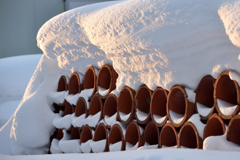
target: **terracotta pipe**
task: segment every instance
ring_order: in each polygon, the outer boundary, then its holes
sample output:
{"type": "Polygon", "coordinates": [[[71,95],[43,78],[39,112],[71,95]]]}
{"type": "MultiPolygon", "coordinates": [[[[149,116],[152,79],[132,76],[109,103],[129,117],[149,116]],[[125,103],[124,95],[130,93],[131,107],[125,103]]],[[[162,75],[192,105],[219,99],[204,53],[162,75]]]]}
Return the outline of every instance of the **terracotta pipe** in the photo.
{"type": "Polygon", "coordinates": [[[185,122],[183,126],[181,128],[179,132],[178,144],[178,148],[184,147],[189,148],[203,149],[202,148],[203,144],[203,140],[202,139],[199,135],[197,130],[194,124],[188,121],[186,122],[185,122]]]}
{"type": "Polygon", "coordinates": [[[160,148],[167,147],[172,147],[177,146],[178,137],[178,133],[177,131],[171,123],[166,123],[161,130],[159,137],[158,147],[160,148]]]}
{"type": "Polygon", "coordinates": [[[239,145],[240,145],[240,136],[239,138],[240,134],[240,115],[237,115],[233,117],[229,123],[227,133],[227,140],[239,145]]]}
{"type": "Polygon", "coordinates": [[[117,116],[117,100],[118,100],[116,96],[117,95],[111,94],[109,94],[104,103],[103,112],[103,118],[106,124],[107,129],[108,128],[111,128],[111,121],[109,124],[108,119],[108,118],[112,119],[109,117],[115,116],[113,117],[114,119],[112,122],[116,121],[118,119],[117,116]]]}
{"type": "Polygon", "coordinates": [[[167,121],[167,113],[166,109],[167,99],[168,91],[160,87],[156,88],[152,95],[150,106],[150,112],[152,121],[159,127],[162,127],[167,121]]]}
{"type": "MultiPolygon", "coordinates": [[[[66,104],[64,112],[64,116],[69,115],[67,114],[72,114],[74,112],[74,108],[73,110],[74,106],[67,102],[66,103],[66,104]]],[[[71,125],[72,126],[68,129],[67,130],[67,131],[71,131],[71,130],[73,126],[71,125]]]]}
{"type": "Polygon", "coordinates": [[[85,119],[88,115],[88,111],[86,102],[84,98],[83,97],[79,97],[79,98],[76,104],[75,112],[75,116],[78,117],[82,115],[82,114],[86,114],[85,117],[85,119]]]}
{"type": "Polygon", "coordinates": [[[137,148],[141,147],[142,145],[143,147],[143,135],[141,134],[144,134],[140,132],[143,132],[140,127],[136,121],[132,121],[128,126],[126,130],[125,138],[126,146],[125,146],[126,150],[131,149],[127,147],[128,143],[129,144],[133,146],[137,145],[137,148]]]}
{"type": "Polygon", "coordinates": [[[184,123],[186,121],[195,113],[195,108],[194,103],[193,103],[188,100],[188,96],[185,90],[185,87],[180,85],[176,85],[172,87],[168,95],[167,100],[167,116],[170,121],[173,125],[175,127],[181,127],[184,123]]]}
{"type": "Polygon", "coordinates": [[[72,127],[71,134],[71,140],[76,139],[80,139],[80,132],[81,132],[79,128],[77,127],[72,127]]]}
{"type": "Polygon", "coordinates": [[[121,147],[122,148],[118,149],[122,151],[125,150],[125,142],[124,138],[125,139],[123,134],[124,134],[121,127],[119,126],[121,125],[115,124],[111,127],[109,134],[108,143],[109,150],[111,151],[111,147],[110,146],[111,144],[115,144],[119,142],[121,142],[121,147]]]}
{"type": "Polygon", "coordinates": [[[204,133],[203,135],[204,139],[205,139],[210,136],[214,136],[223,135],[225,132],[225,125],[222,119],[219,115],[215,114],[214,114],[210,116],[204,129],[204,133]]]}
{"type": "MultiPolygon", "coordinates": [[[[218,113],[223,119],[228,120],[229,120],[238,113],[239,113],[240,109],[239,105],[240,103],[240,98],[239,87],[238,83],[234,80],[231,80],[229,76],[230,72],[228,71],[223,71],[218,77],[215,83],[214,90],[214,101],[216,105],[216,109],[218,113]],[[231,107],[236,105],[236,107],[235,109],[231,111],[231,113],[228,112],[228,114],[222,113],[223,111],[219,105],[217,101],[218,99],[231,104],[233,105],[231,107]]],[[[230,108],[229,106],[228,108],[230,108]]]]}
{"type": "Polygon", "coordinates": [[[144,131],[143,138],[143,142],[144,146],[146,142],[148,144],[151,145],[158,145],[159,139],[159,129],[156,124],[152,121],[150,121],[146,126],[144,131]]]}
{"type": "Polygon", "coordinates": [[[57,92],[66,91],[68,90],[68,87],[69,77],[68,77],[64,75],[63,75],[59,78],[57,92]]]}
{"type": "MultiPolygon", "coordinates": [[[[105,147],[103,146],[100,147],[104,147],[103,152],[105,152],[109,151],[108,144],[108,131],[106,127],[103,123],[100,123],[97,127],[94,134],[93,143],[103,140],[106,140],[105,147]]],[[[92,150],[95,154],[96,153],[99,151],[94,151],[94,148],[92,148],[92,150]]]]}
{"type": "Polygon", "coordinates": [[[69,95],[71,94],[75,94],[80,93],[83,88],[83,85],[81,83],[81,79],[79,79],[84,77],[79,73],[77,72],[73,72],[70,77],[69,82],[69,87],[68,85],[69,91],[69,95]]]}
{"type": "Polygon", "coordinates": [[[94,94],[97,90],[97,83],[96,85],[97,78],[97,73],[96,73],[94,68],[93,66],[89,66],[86,71],[84,77],[83,88],[86,89],[93,89],[92,93],[90,97],[88,97],[89,101],[93,96],[94,94]]]}
{"type": "MultiPolygon", "coordinates": [[[[82,143],[86,143],[88,141],[93,139],[93,132],[92,128],[91,128],[87,125],[85,125],[82,130],[80,137],[80,146],[82,143]]],[[[90,149],[88,153],[90,153],[91,149],[90,149]]],[[[85,151],[83,150],[82,150],[83,152],[85,151]]],[[[90,145],[89,146],[90,148],[90,145]]]]}
{"type": "Polygon", "coordinates": [[[207,75],[203,77],[199,83],[197,88],[196,91],[196,110],[199,114],[202,120],[207,120],[212,114],[216,112],[216,109],[214,101],[214,85],[216,80],[210,75],[207,75]],[[205,113],[206,112],[208,113],[205,113]]]}
{"type": "Polygon", "coordinates": [[[138,88],[138,89],[135,96],[135,104],[136,112],[135,117],[138,123],[143,124],[147,124],[151,119],[150,108],[150,104],[151,100],[152,90],[151,90],[145,85],[143,85],[138,88]]]}
{"type": "Polygon", "coordinates": [[[123,123],[128,124],[134,119],[135,115],[135,110],[136,112],[134,100],[135,95],[135,91],[130,88],[131,87],[126,86],[125,85],[119,94],[118,99],[117,109],[119,120],[123,123]]]}
{"type": "Polygon", "coordinates": [[[105,99],[111,92],[113,90],[116,88],[116,82],[118,75],[117,73],[112,66],[106,64],[102,66],[99,71],[97,77],[97,91],[100,95],[102,99],[105,99]],[[101,95],[102,91],[101,93],[99,86],[100,87],[103,89],[109,90],[103,95],[101,95]]]}
{"type": "Polygon", "coordinates": [[[62,130],[64,129],[56,129],[56,139],[61,140],[63,138],[63,134],[62,130]]]}

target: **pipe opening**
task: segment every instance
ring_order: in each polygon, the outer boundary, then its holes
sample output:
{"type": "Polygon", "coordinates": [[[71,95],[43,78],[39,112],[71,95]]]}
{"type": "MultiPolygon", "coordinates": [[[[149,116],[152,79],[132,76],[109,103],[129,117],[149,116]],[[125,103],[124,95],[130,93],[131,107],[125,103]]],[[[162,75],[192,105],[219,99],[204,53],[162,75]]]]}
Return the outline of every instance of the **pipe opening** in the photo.
{"type": "Polygon", "coordinates": [[[110,117],[117,113],[117,99],[115,95],[109,95],[107,99],[105,100],[104,107],[104,115],[108,116],[109,117],[110,117]]]}
{"type": "Polygon", "coordinates": [[[78,132],[80,132],[78,128],[72,127],[71,134],[71,140],[76,139],[80,139],[80,133],[78,132]]]}
{"type": "Polygon", "coordinates": [[[236,116],[230,121],[228,129],[227,136],[228,141],[230,141],[239,145],[240,145],[240,126],[239,128],[240,124],[240,116],[238,115],[236,116]]]}
{"type": "Polygon", "coordinates": [[[111,129],[109,135],[109,144],[113,144],[123,140],[122,130],[120,129],[121,128],[114,125],[111,129]]]}
{"type": "Polygon", "coordinates": [[[94,115],[98,113],[99,112],[101,112],[102,108],[102,101],[98,95],[95,95],[92,99],[90,103],[89,111],[89,115],[94,115]]]}
{"type": "Polygon", "coordinates": [[[182,147],[193,148],[198,148],[197,143],[197,136],[192,126],[188,125],[184,125],[180,131],[179,138],[180,144],[179,142],[180,147],[184,146],[182,147]]]}
{"type": "Polygon", "coordinates": [[[90,68],[89,66],[84,76],[84,88],[86,89],[95,88],[95,81],[96,77],[94,69],[91,65],[90,68]]]}
{"type": "Polygon", "coordinates": [[[75,110],[75,116],[78,117],[83,114],[86,113],[87,113],[87,105],[85,99],[82,97],[80,97],[77,102],[75,110]]]}
{"type": "Polygon", "coordinates": [[[210,136],[212,136],[223,135],[225,132],[225,125],[222,119],[216,114],[215,114],[211,116],[207,122],[207,123],[204,129],[204,139],[210,136]]]}
{"type": "Polygon", "coordinates": [[[140,139],[140,136],[138,131],[139,131],[138,125],[135,123],[130,123],[127,128],[125,138],[127,144],[127,142],[129,143],[134,146],[134,145],[138,143],[140,139]]]}
{"type": "Polygon", "coordinates": [[[174,127],[170,124],[166,124],[162,129],[160,134],[159,141],[159,147],[162,148],[163,146],[170,147],[177,146],[177,134],[174,127]]]}
{"type": "Polygon", "coordinates": [[[98,76],[98,84],[97,82],[98,86],[99,86],[104,89],[110,89],[111,85],[111,72],[109,68],[105,66],[106,67],[102,67],[99,71],[98,76]]]}
{"type": "Polygon", "coordinates": [[[81,89],[80,88],[81,83],[80,85],[80,79],[79,75],[75,72],[74,71],[70,77],[69,84],[69,94],[75,94],[80,93],[81,89]]]}
{"type": "Polygon", "coordinates": [[[160,124],[164,122],[166,118],[167,113],[166,109],[167,99],[167,94],[162,88],[158,88],[158,90],[157,88],[153,94],[151,104],[151,110],[152,118],[156,123],[160,124]]]}
{"type": "Polygon", "coordinates": [[[81,133],[80,138],[80,144],[83,143],[87,142],[87,141],[92,139],[93,137],[92,133],[92,129],[87,125],[85,126],[84,127],[81,133]]]}
{"type": "Polygon", "coordinates": [[[107,135],[108,133],[106,127],[102,124],[100,124],[96,129],[94,135],[93,141],[98,141],[102,140],[107,139],[107,135]]]}
{"type": "Polygon", "coordinates": [[[63,91],[67,91],[68,87],[67,80],[65,76],[63,75],[62,75],[59,80],[58,84],[58,88],[57,91],[59,92],[63,91]]]}
{"type": "Polygon", "coordinates": [[[159,133],[158,128],[153,122],[149,122],[146,127],[144,133],[144,142],[146,142],[150,145],[153,145],[158,144],[159,133]]]}
{"type": "Polygon", "coordinates": [[[61,140],[63,138],[63,134],[62,129],[56,129],[57,134],[56,135],[56,139],[61,140]]]}
{"type": "Polygon", "coordinates": [[[71,104],[67,103],[66,104],[64,112],[64,116],[70,114],[74,113],[73,112],[73,109],[71,104]]]}

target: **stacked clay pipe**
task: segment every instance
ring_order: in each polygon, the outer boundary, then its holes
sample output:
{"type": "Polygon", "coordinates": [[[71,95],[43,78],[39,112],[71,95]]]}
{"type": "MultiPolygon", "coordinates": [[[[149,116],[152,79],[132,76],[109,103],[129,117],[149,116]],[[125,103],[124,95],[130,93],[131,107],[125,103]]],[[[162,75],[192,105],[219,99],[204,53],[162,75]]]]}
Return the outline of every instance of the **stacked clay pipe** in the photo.
{"type": "Polygon", "coordinates": [[[108,65],[104,65],[99,69],[92,66],[87,69],[84,77],[77,72],[73,72],[69,79],[65,76],[61,76],[59,80],[57,92],[65,92],[65,98],[57,101],[53,105],[53,110],[57,115],[53,121],[56,130],[50,138],[51,143],[49,153],[93,153],[132,150],[148,148],[164,148],[168,147],[179,148],[193,148],[202,149],[204,140],[211,136],[217,136],[226,134],[227,140],[240,146],[240,122],[239,107],[240,99],[238,82],[231,79],[237,79],[238,73],[231,71],[224,71],[215,79],[209,75],[203,77],[194,91],[182,85],[175,85],[168,91],[160,87],[157,88],[153,91],[145,85],[140,86],[136,92],[128,86],[123,87],[118,95],[113,92],[116,87],[117,74],[113,67],[108,65]]]}

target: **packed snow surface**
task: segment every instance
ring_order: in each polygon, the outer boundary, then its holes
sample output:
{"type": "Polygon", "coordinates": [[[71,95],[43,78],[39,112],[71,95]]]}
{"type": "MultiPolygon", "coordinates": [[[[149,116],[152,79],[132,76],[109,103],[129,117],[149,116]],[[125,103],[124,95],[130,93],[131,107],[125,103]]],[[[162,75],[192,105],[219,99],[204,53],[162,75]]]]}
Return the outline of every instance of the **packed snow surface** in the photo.
{"type": "Polygon", "coordinates": [[[110,153],[111,152],[116,151],[120,151],[122,147],[122,141],[118,141],[120,142],[117,142],[113,144],[110,143],[109,148],[110,153]]]}
{"type": "Polygon", "coordinates": [[[198,113],[199,114],[205,117],[207,117],[210,113],[213,108],[214,107],[208,107],[202,104],[197,102],[196,104],[198,113]]]}
{"type": "Polygon", "coordinates": [[[116,122],[117,113],[117,111],[114,115],[110,116],[105,115],[104,118],[105,123],[110,126],[116,122]]]}
{"type": "Polygon", "coordinates": [[[225,101],[218,99],[217,100],[217,104],[219,109],[222,114],[227,115],[231,115],[235,110],[238,106],[238,103],[237,105],[229,103],[225,101]]]}
{"type": "Polygon", "coordinates": [[[163,123],[165,121],[166,117],[167,116],[162,116],[164,117],[154,114],[153,113],[153,117],[155,121],[159,124],[163,123]]]}
{"type": "Polygon", "coordinates": [[[176,124],[178,124],[182,122],[184,117],[184,115],[178,113],[171,110],[169,110],[169,116],[170,116],[172,121],[176,124]]]}
{"type": "Polygon", "coordinates": [[[136,108],[136,113],[137,117],[140,121],[144,121],[148,116],[148,113],[142,112],[141,110],[137,109],[136,108]]]}
{"type": "MultiPolygon", "coordinates": [[[[239,72],[240,64],[239,62],[240,58],[240,31],[239,18],[240,2],[233,0],[210,0],[193,1],[183,0],[179,1],[175,0],[126,0],[122,1],[114,1],[90,5],[65,12],[53,18],[44,24],[39,31],[37,37],[37,44],[44,53],[25,91],[23,98],[14,114],[4,127],[0,129],[0,138],[4,140],[4,145],[0,145],[0,152],[6,154],[40,154],[48,152],[49,138],[54,130],[54,126],[52,123],[56,115],[52,110],[52,105],[55,99],[48,94],[56,91],[59,78],[63,74],[70,77],[71,73],[76,71],[82,75],[84,74],[88,66],[92,65],[99,68],[104,64],[108,64],[112,65],[118,74],[118,77],[115,92],[120,92],[123,86],[127,85],[136,91],[140,85],[145,84],[152,90],[159,86],[169,90],[173,85],[178,84],[185,85],[192,90],[195,90],[200,79],[205,75],[210,74],[216,79],[220,72],[229,69],[239,72]]],[[[16,87],[6,85],[14,80],[20,81],[21,75],[19,76],[14,72],[16,79],[7,79],[1,84],[0,95],[6,95],[3,99],[8,99],[8,94],[15,94],[16,87]]],[[[1,71],[8,72],[8,69],[0,66],[1,71]]],[[[152,154],[147,158],[153,158],[157,154],[152,154]]],[[[80,77],[81,83],[84,77],[80,77]]],[[[29,62],[35,61],[30,58],[29,62]]],[[[17,93],[14,97],[20,96],[17,93]]],[[[231,158],[236,156],[231,154],[231,158]]]]}
{"type": "Polygon", "coordinates": [[[128,120],[131,114],[131,112],[127,114],[123,113],[124,112],[119,111],[119,115],[121,119],[121,120],[126,121],[128,120]]]}
{"type": "Polygon", "coordinates": [[[94,141],[92,141],[90,145],[92,149],[92,150],[94,153],[98,153],[103,152],[106,146],[106,139],[102,139],[104,140],[94,141]]]}

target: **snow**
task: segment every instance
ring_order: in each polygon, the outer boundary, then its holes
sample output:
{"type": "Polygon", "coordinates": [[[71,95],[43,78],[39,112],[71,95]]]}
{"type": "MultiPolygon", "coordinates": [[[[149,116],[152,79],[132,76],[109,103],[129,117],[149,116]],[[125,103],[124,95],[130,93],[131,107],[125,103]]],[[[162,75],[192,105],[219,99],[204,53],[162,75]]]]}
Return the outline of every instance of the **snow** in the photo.
{"type": "Polygon", "coordinates": [[[49,94],[49,98],[50,96],[51,98],[55,103],[59,104],[64,102],[66,91],[61,91],[63,92],[53,92],[49,94]]]}
{"type": "Polygon", "coordinates": [[[62,151],[59,146],[59,140],[54,138],[51,143],[50,148],[51,153],[53,154],[62,153],[62,151]]]}
{"type": "Polygon", "coordinates": [[[158,144],[154,145],[148,145],[150,144],[146,145],[146,144],[143,146],[138,148],[137,150],[141,150],[150,149],[157,149],[158,148],[158,144]]]}
{"type": "Polygon", "coordinates": [[[86,142],[82,142],[80,146],[80,147],[82,151],[82,152],[86,153],[90,153],[91,149],[90,143],[91,145],[92,141],[93,140],[89,140],[86,142]]]}
{"type": "Polygon", "coordinates": [[[66,95],[66,101],[72,105],[76,105],[77,102],[79,98],[79,94],[69,94],[71,95],[66,95]]]}
{"type": "Polygon", "coordinates": [[[230,71],[229,74],[230,79],[235,80],[238,84],[239,86],[240,82],[240,74],[235,71],[230,71]]]}
{"type": "MultiPolygon", "coordinates": [[[[50,108],[56,99],[48,94],[56,92],[59,75],[69,76],[75,71],[83,75],[89,64],[99,68],[104,64],[111,64],[118,74],[116,86],[116,96],[126,84],[136,91],[140,85],[145,84],[152,90],[159,86],[169,90],[174,84],[181,84],[195,90],[200,79],[210,73],[215,79],[221,72],[228,69],[239,71],[240,35],[239,15],[240,1],[228,0],[211,1],[207,0],[196,1],[180,0],[182,1],[168,0],[125,0],[123,1],[114,1],[85,6],[65,12],[51,19],[42,26],[37,35],[37,44],[44,53],[36,68],[37,63],[40,57],[29,56],[1,59],[0,66],[1,83],[0,88],[0,105],[6,102],[22,99],[9,121],[0,130],[0,153],[17,155],[22,154],[42,154],[48,152],[49,138],[54,128],[53,121],[56,116],[50,108]],[[31,76],[23,76],[25,72],[31,76]]],[[[216,152],[189,150],[175,150],[173,155],[171,149],[162,151],[154,149],[150,151],[143,150],[134,152],[126,151],[117,156],[119,152],[112,154],[75,154],[36,156],[36,159],[44,158],[55,159],[72,159],[81,157],[87,159],[99,159],[99,155],[103,159],[107,157],[123,159],[129,158],[134,159],[158,159],[162,157],[168,159],[190,159],[194,156],[196,158],[212,159],[216,157],[223,159],[229,158],[229,152],[216,152]]],[[[224,102],[222,108],[224,114],[232,113],[234,107],[226,109],[224,102]]],[[[230,154],[232,159],[239,159],[239,153],[234,152],[230,154]]],[[[170,113],[175,121],[181,121],[183,118],[170,113]]],[[[90,146],[82,144],[80,150],[89,150],[90,146]]],[[[33,159],[33,156],[16,156],[21,159],[33,159]]],[[[188,99],[193,99],[194,92],[188,93],[188,99]]],[[[0,156],[6,159],[14,159],[17,157],[7,156],[0,156]]],[[[73,105],[79,95],[75,95],[76,99],[69,100],[73,105]]],[[[235,75],[231,74],[232,79],[238,79],[235,75]]],[[[219,140],[217,147],[222,145],[219,140]]],[[[80,77],[81,83],[84,78],[80,77]]]]}
{"type": "Polygon", "coordinates": [[[197,102],[196,104],[197,108],[199,114],[205,117],[208,116],[212,109],[213,108],[210,108],[202,104],[197,102]]]}
{"type": "Polygon", "coordinates": [[[116,151],[120,151],[122,146],[122,141],[120,141],[113,144],[110,144],[109,147],[109,151],[111,152],[116,151]]]}
{"type": "Polygon", "coordinates": [[[160,124],[163,123],[166,118],[166,116],[163,117],[155,114],[153,114],[153,117],[156,122],[160,124]]]}
{"type": "Polygon", "coordinates": [[[140,121],[144,121],[148,116],[148,113],[142,112],[141,110],[137,109],[136,108],[136,113],[137,117],[140,121]]]}
{"type": "Polygon", "coordinates": [[[119,111],[119,115],[121,119],[121,120],[125,121],[128,120],[129,116],[130,118],[131,112],[127,114],[124,113],[119,111]]]}
{"type": "Polygon", "coordinates": [[[137,150],[138,146],[138,142],[134,145],[133,145],[128,142],[126,142],[126,150],[137,150]]]}
{"type": "Polygon", "coordinates": [[[94,141],[92,141],[90,145],[90,147],[91,147],[93,152],[96,153],[98,153],[103,152],[106,146],[106,139],[102,139],[104,140],[94,141]]]}
{"type": "Polygon", "coordinates": [[[107,95],[107,94],[109,91],[109,89],[101,88],[103,87],[98,86],[98,90],[100,95],[103,96],[107,95]]]}
{"type": "Polygon", "coordinates": [[[187,98],[190,102],[195,103],[196,92],[195,94],[194,91],[192,89],[186,88],[185,89],[185,90],[187,94],[188,97],[187,98]]]}
{"type": "Polygon", "coordinates": [[[72,125],[75,127],[83,127],[84,126],[84,122],[86,114],[85,113],[83,114],[78,117],[74,116],[72,119],[72,125]]]}
{"type": "Polygon", "coordinates": [[[104,120],[106,124],[111,126],[113,124],[116,122],[117,112],[115,114],[109,117],[110,116],[105,115],[104,120]]]}
{"type": "Polygon", "coordinates": [[[177,124],[181,123],[184,117],[184,115],[177,113],[171,110],[169,110],[169,114],[170,116],[172,121],[176,124],[177,124]]]}
{"type": "Polygon", "coordinates": [[[55,119],[54,117],[52,124],[57,128],[61,129],[65,128],[63,129],[69,129],[71,127],[72,121],[72,117],[74,116],[74,112],[73,114],[69,114],[64,116],[65,117],[62,117],[58,114],[56,114],[55,119]]]}
{"type": "Polygon", "coordinates": [[[101,113],[101,111],[100,111],[94,115],[90,115],[85,119],[83,123],[84,123],[85,126],[86,124],[90,126],[91,127],[96,127],[96,126],[98,123],[100,119],[101,113]]]}
{"type": "Polygon", "coordinates": [[[193,114],[189,119],[188,121],[193,123],[197,130],[200,137],[203,139],[203,137],[204,129],[206,125],[201,122],[201,118],[200,118],[199,114],[193,114]]]}
{"type": "Polygon", "coordinates": [[[238,105],[237,103],[237,105],[229,103],[225,101],[218,99],[217,100],[217,104],[219,109],[221,113],[225,115],[229,115],[233,113],[237,107],[238,105]]]}

